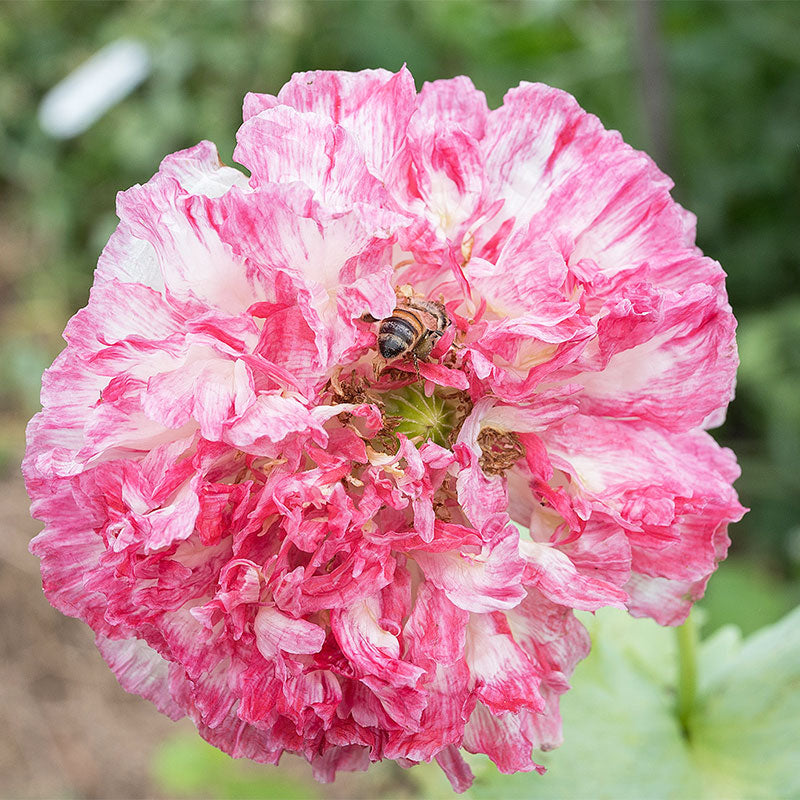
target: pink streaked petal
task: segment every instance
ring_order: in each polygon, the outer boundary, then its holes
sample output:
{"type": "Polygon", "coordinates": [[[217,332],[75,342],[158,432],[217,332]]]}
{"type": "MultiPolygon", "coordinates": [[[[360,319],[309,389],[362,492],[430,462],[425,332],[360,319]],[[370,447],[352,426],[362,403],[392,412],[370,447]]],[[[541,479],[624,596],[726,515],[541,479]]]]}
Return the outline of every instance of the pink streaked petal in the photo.
{"type": "Polygon", "coordinates": [[[316,383],[325,370],[320,354],[320,344],[302,309],[292,302],[254,304],[250,312],[264,320],[259,343],[257,349],[259,355],[291,375],[293,384],[308,389],[316,383]]]}
{"type": "MultiPolygon", "coordinates": [[[[174,611],[168,611],[155,617],[157,631],[149,632],[148,643],[168,659],[181,663],[186,668],[186,677],[195,682],[199,677],[215,668],[226,656],[223,648],[215,647],[215,634],[207,630],[203,624],[192,615],[191,610],[200,603],[196,600],[190,600],[174,611]]],[[[211,593],[211,579],[208,583],[208,597],[211,593]]]]}
{"type": "Polygon", "coordinates": [[[541,714],[532,714],[528,716],[529,733],[536,748],[548,750],[560,745],[562,740],[561,721],[559,710],[559,696],[569,689],[569,679],[577,663],[588,655],[591,644],[590,637],[581,623],[574,617],[572,609],[555,604],[535,589],[530,589],[526,598],[520,605],[507,613],[506,617],[515,639],[537,665],[541,675],[540,693],[545,702],[545,708],[541,714]]]}
{"type": "Polygon", "coordinates": [[[479,447],[459,442],[454,445],[453,450],[462,465],[456,480],[456,489],[459,502],[471,523],[479,528],[499,513],[505,512],[508,506],[508,496],[503,479],[497,475],[486,475],[479,465],[479,447]]]}
{"type": "Polygon", "coordinates": [[[564,544],[558,544],[558,549],[566,554],[579,572],[584,576],[598,578],[617,586],[624,586],[630,576],[632,546],[623,528],[596,513],[585,524],[578,537],[564,544]]]}
{"type": "Polygon", "coordinates": [[[424,581],[417,590],[413,611],[409,616],[403,630],[403,636],[409,648],[409,655],[415,663],[432,669],[436,664],[451,665],[463,657],[467,622],[469,618],[469,613],[453,604],[447,597],[445,593],[429,581],[424,581]]]}
{"type": "MultiPolygon", "coordinates": [[[[139,283],[161,292],[164,287],[164,280],[156,249],[150,241],[135,234],[131,225],[121,216],[122,220],[101,254],[96,275],[97,285],[114,278],[126,283],[139,283]]],[[[221,165],[216,148],[212,143],[204,141],[193,147],[170,155],[162,161],[160,172],[177,181],[184,191],[190,194],[218,197],[235,185],[247,187],[247,178],[237,170],[221,165]]]]}
{"type": "Polygon", "coordinates": [[[694,603],[702,598],[710,575],[694,581],[678,581],[665,578],[642,575],[634,572],[626,586],[631,598],[629,609],[632,616],[653,618],[660,625],[678,626],[684,623],[694,603]]]}
{"type": "MultiPolygon", "coordinates": [[[[352,283],[347,285],[346,278],[342,280],[343,285],[338,295],[338,303],[337,310],[339,318],[349,322],[358,318],[367,313],[376,318],[381,318],[392,304],[394,290],[391,283],[392,271],[387,263],[381,268],[376,269],[368,274],[359,269],[360,274],[354,275],[352,283]]],[[[366,252],[366,260],[374,258],[372,253],[366,252]]]]}
{"type": "Polygon", "coordinates": [[[395,561],[390,555],[387,545],[372,545],[349,550],[338,559],[338,565],[330,572],[299,567],[276,580],[273,590],[275,601],[281,608],[289,613],[299,615],[327,609],[344,609],[361,602],[390,583],[394,575],[395,561]]]}
{"type": "Polygon", "coordinates": [[[589,635],[584,627],[575,617],[571,607],[555,603],[541,592],[529,587],[526,597],[517,607],[506,612],[506,618],[515,639],[531,657],[535,656],[539,661],[543,682],[558,687],[566,676],[571,675],[577,663],[588,655],[591,643],[589,635]],[[555,678],[552,673],[560,673],[555,678]]]}
{"type": "Polygon", "coordinates": [[[578,170],[588,161],[604,152],[624,147],[619,134],[606,132],[597,118],[584,112],[570,94],[541,84],[524,83],[507,93],[502,107],[490,112],[482,144],[494,190],[506,201],[502,212],[504,217],[514,216],[518,222],[527,223],[533,215],[547,204],[553,187],[578,170]]]}
{"type": "Polygon", "coordinates": [[[402,218],[373,213],[370,217],[362,208],[333,213],[326,211],[312,203],[299,206],[290,187],[270,185],[251,194],[232,192],[223,199],[225,211],[224,235],[232,241],[236,252],[250,259],[263,268],[276,268],[302,277],[310,284],[320,286],[327,290],[354,283],[357,279],[380,271],[390,263],[388,248],[391,231],[387,232],[386,226],[397,225],[402,218]]]}
{"type": "Polygon", "coordinates": [[[351,73],[338,71],[314,71],[295,74],[279,93],[277,100],[300,111],[315,112],[342,126],[352,133],[363,150],[369,167],[377,176],[382,176],[384,169],[401,145],[410,118],[415,109],[416,93],[413,78],[407,68],[403,67],[395,74],[382,69],[351,73]]]}
{"type": "Polygon", "coordinates": [[[469,387],[469,381],[467,377],[462,371],[450,368],[440,363],[420,361],[415,366],[404,362],[393,363],[391,368],[412,374],[416,374],[417,369],[422,377],[431,384],[465,390],[469,387]]]}
{"type": "Polygon", "coordinates": [[[672,183],[646,155],[624,146],[600,159],[603,178],[590,196],[580,188],[581,177],[577,175],[563,184],[554,194],[552,208],[538,216],[537,223],[544,230],[551,224],[560,204],[573,203],[577,212],[566,228],[574,236],[575,246],[569,262],[575,264],[584,258],[592,258],[606,275],[624,277],[624,273],[646,262],[675,289],[683,289],[701,280],[718,285],[724,278],[721,267],[709,259],[696,265],[702,268],[693,275],[685,270],[671,270],[667,263],[684,261],[698,252],[694,244],[694,228],[687,228],[685,212],[669,195],[672,183]]]}
{"type": "MultiPolygon", "coordinates": [[[[702,255],[698,248],[693,246],[694,238],[693,234],[688,245],[677,250],[667,244],[657,251],[649,254],[646,263],[651,282],[655,285],[681,292],[688,287],[698,284],[703,284],[715,287],[721,295],[725,295],[725,274],[719,262],[702,255]]],[[[617,281],[625,281],[628,272],[619,274],[617,281]]],[[[631,269],[630,274],[636,274],[631,269]]]]}
{"type": "Polygon", "coordinates": [[[506,94],[503,107],[491,113],[483,144],[498,192],[507,200],[502,215],[515,217],[518,225],[531,221],[542,235],[561,227],[577,242],[570,263],[589,257],[611,274],[641,263],[668,243],[689,244],[685,216],[668,195],[672,182],[657,170],[651,159],[624,144],[618,133],[604,130],[597,118],[584,112],[570,95],[542,85],[524,84],[506,94]]]}
{"type": "Polygon", "coordinates": [[[239,718],[236,711],[232,709],[221,723],[212,728],[201,720],[195,720],[200,736],[206,741],[234,758],[247,758],[259,763],[277,765],[285,748],[274,746],[274,740],[269,731],[259,729],[239,718]]]}
{"type": "Polygon", "coordinates": [[[240,558],[229,561],[220,573],[220,586],[225,588],[217,596],[225,608],[229,611],[243,603],[254,603],[258,601],[264,578],[263,572],[260,566],[251,560],[240,558]]]}
{"type": "Polygon", "coordinates": [[[554,602],[573,607],[592,611],[607,605],[624,608],[628,595],[617,586],[601,579],[580,574],[567,555],[551,545],[539,543],[520,537],[520,550],[526,561],[525,583],[532,585],[554,602]]]}
{"type": "Polygon", "coordinates": [[[512,320],[489,321],[477,327],[465,344],[466,357],[477,377],[487,381],[495,395],[510,402],[530,401],[545,378],[551,375],[577,358],[595,333],[594,325],[579,316],[572,317],[555,326],[541,325],[534,315],[527,314],[512,320]]]}
{"type": "Polygon", "coordinates": [[[85,427],[85,445],[79,452],[78,457],[86,463],[98,458],[106,460],[110,458],[130,457],[131,453],[145,453],[151,449],[170,442],[192,440],[198,427],[194,420],[189,420],[179,428],[173,429],[168,428],[161,422],[154,420],[142,410],[141,394],[144,387],[140,386],[139,390],[128,396],[114,402],[105,402],[95,409],[85,427]]]}
{"type": "Polygon", "coordinates": [[[424,669],[400,657],[399,639],[378,624],[379,604],[377,598],[368,598],[352,604],[348,609],[334,610],[331,614],[331,630],[344,655],[350,663],[350,669],[363,687],[357,691],[369,691],[377,702],[371,714],[368,705],[359,704],[364,715],[363,722],[368,724],[371,716],[377,721],[386,716],[380,727],[395,724],[406,730],[419,730],[421,717],[426,705],[425,695],[417,687],[420,680],[425,673],[424,669]]]}
{"type": "Polygon", "coordinates": [[[56,397],[48,391],[50,401],[42,412],[34,416],[28,424],[26,431],[26,438],[29,443],[37,442],[38,447],[28,449],[21,465],[27,482],[34,488],[46,485],[58,478],[80,473],[85,467],[85,460],[77,454],[85,442],[84,429],[91,412],[86,406],[64,406],[51,404],[56,397]]]}
{"type": "Polygon", "coordinates": [[[370,763],[369,751],[367,747],[358,745],[330,747],[324,754],[315,756],[311,760],[312,771],[315,780],[322,783],[331,783],[335,778],[337,771],[366,771],[370,763]]]}
{"type": "MultiPolygon", "coordinates": [[[[286,657],[282,655],[277,658],[265,659],[259,655],[255,656],[258,651],[252,641],[252,655],[242,659],[242,663],[233,675],[237,694],[242,698],[236,713],[242,721],[267,731],[276,724],[279,716],[279,705],[281,694],[281,682],[275,671],[288,672],[285,668],[287,661],[286,657]]],[[[280,741],[272,739],[272,747],[281,747],[280,741]]]]}
{"type": "Polygon", "coordinates": [[[117,280],[124,283],[139,284],[149,287],[160,293],[164,293],[165,283],[156,249],[149,241],[134,234],[129,223],[122,219],[105,246],[98,260],[95,282],[98,286],[109,280],[117,280]]]}
{"type": "Polygon", "coordinates": [[[456,746],[451,745],[439,752],[436,756],[436,760],[439,765],[447,776],[455,793],[462,793],[467,790],[471,786],[474,779],[474,775],[456,746]]]}
{"type": "Polygon", "coordinates": [[[472,81],[467,76],[458,76],[451,79],[444,79],[424,83],[418,97],[417,116],[441,124],[458,125],[479,141],[483,137],[489,110],[484,93],[476,89],[472,81]]]}
{"type": "MultiPolygon", "coordinates": [[[[262,331],[262,341],[293,340],[304,327],[312,334],[324,370],[342,361],[349,350],[360,347],[365,332],[354,322],[367,313],[378,319],[389,316],[397,303],[391,281],[390,246],[386,230],[363,227],[371,221],[352,211],[334,215],[307,208],[300,214],[286,202],[285,191],[271,186],[268,191],[247,195],[232,193],[226,197],[225,236],[236,243],[234,247],[257,271],[269,294],[269,309],[264,302],[250,309],[273,324],[276,312],[296,319],[287,326],[286,321],[274,332],[271,326],[262,331]],[[261,202],[250,202],[254,196],[261,202]]],[[[281,349],[290,352],[297,347],[280,342],[281,349]]],[[[264,351],[265,356],[280,364],[277,355],[264,351]]],[[[301,352],[311,347],[309,343],[302,341],[301,352]]],[[[381,220],[371,219],[374,227],[381,220]]]]}
{"type": "Polygon", "coordinates": [[[480,534],[488,540],[479,553],[454,551],[431,553],[420,551],[414,552],[414,559],[419,563],[427,579],[444,592],[453,604],[462,609],[478,613],[511,608],[518,604],[525,594],[521,581],[525,563],[519,553],[519,533],[513,525],[506,525],[502,515],[497,515],[488,520],[480,534]]]}
{"type": "Polygon", "coordinates": [[[404,686],[413,688],[424,673],[423,669],[400,658],[400,647],[397,637],[379,626],[376,619],[380,617],[378,600],[374,598],[366,598],[353,604],[349,608],[334,610],[331,614],[331,629],[344,654],[348,657],[357,675],[361,677],[374,676],[393,686],[404,686]]]}
{"type": "Polygon", "coordinates": [[[311,189],[317,198],[331,208],[345,209],[355,201],[382,204],[386,194],[383,184],[369,172],[360,143],[348,130],[315,113],[301,112],[287,106],[276,106],[250,118],[238,131],[234,159],[248,168],[252,172],[251,185],[256,188],[272,183],[285,184],[300,182],[311,189]]]}
{"type": "Polygon", "coordinates": [[[478,553],[483,545],[483,541],[479,533],[475,529],[452,523],[446,523],[437,519],[434,524],[434,538],[431,542],[423,541],[415,531],[408,534],[401,534],[394,538],[392,544],[393,548],[399,551],[406,551],[411,552],[420,550],[430,553],[444,553],[459,548],[478,553]]]}
{"type": "Polygon", "coordinates": [[[165,288],[180,300],[190,303],[200,303],[231,313],[239,313],[261,298],[241,259],[235,257],[229,245],[221,239],[216,211],[217,201],[190,195],[171,176],[158,174],[144,186],[136,186],[118,195],[117,212],[132,236],[148,243],[155,249],[165,288]]]}
{"type": "Polygon", "coordinates": [[[187,693],[191,699],[189,703],[192,710],[192,716],[196,724],[206,726],[211,729],[219,727],[230,715],[238,704],[238,699],[229,686],[229,677],[232,665],[228,659],[221,659],[213,668],[191,679],[187,678],[187,693]]]}
{"type": "Polygon", "coordinates": [[[238,170],[221,164],[216,146],[210,141],[201,141],[195,146],[167,156],[161,163],[158,172],[175,178],[186,192],[193,195],[201,195],[212,198],[221,196],[234,186],[246,189],[248,182],[246,176],[238,170]]]}
{"type": "Polygon", "coordinates": [[[449,240],[460,248],[469,226],[480,214],[483,195],[484,178],[482,158],[478,144],[472,136],[460,128],[445,129],[432,123],[414,124],[405,149],[393,163],[389,179],[394,189],[394,197],[403,209],[416,218],[400,237],[402,246],[425,260],[437,260],[431,251],[439,251],[449,240]]]}
{"type": "MultiPolygon", "coordinates": [[[[335,718],[337,708],[342,698],[342,691],[340,683],[335,674],[329,670],[312,670],[289,677],[284,683],[284,695],[288,709],[304,712],[309,709],[321,720],[326,727],[331,726],[335,718]]],[[[297,714],[297,718],[302,718],[302,714],[297,714]]]]}
{"type": "Polygon", "coordinates": [[[124,639],[118,640],[98,635],[96,641],[98,649],[125,691],[140,695],[154,703],[160,712],[175,720],[185,716],[185,710],[176,704],[169,690],[169,663],[143,641],[135,639],[124,639]]]}
{"type": "MultiPolygon", "coordinates": [[[[199,475],[194,480],[186,484],[177,491],[169,502],[164,502],[157,507],[147,510],[137,521],[138,535],[142,540],[142,552],[147,553],[157,552],[187,539],[192,535],[200,508],[197,487],[199,475]]],[[[116,541],[114,547],[126,546],[132,542],[125,543],[116,541]]]]}
{"type": "Polygon", "coordinates": [[[642,546],[663,546],[679,538],[679,531],[670,528],[686,502],[695,507],[704,507],[709,503],[721,503],[731,509],[729,519],[738,519],[741,511],[730,483],[737,475],[731,452],[719,448],[707,433],[700,431],[668,436],[660,429],[634,422],[624,422],[603,418],[575,415],[548,429],[542,436],[551,454],[573,478],[577,494],[585,496],[597,509],[604,511],[626,526],[641,533],[637,540],[642,546]]]}
{"type": "Polygon", "coordinates": [[[271,660],[280,652],[313,654],[319,652],[325,640],[325,631],[317,625],[302,619],[295,619],[284,614],[274,607],[262,607],[255,618],[254,627],[257,647],[266,660],[271,660]]]}
{"type": "Polygon", "coordinates": [[[586,169],[563,182],[551,199],[546,210],[537,215],[535,223],[540,230],[547,230],[558,217],[563,218],[563,208],[570,205],[574,212],[565,227],[575,239],[575,248],[570,257],[571,265],[586,257],[593,259],[607,275],[613,275],[641,264],[667,247],[675,249],[677,244],[690,245],[686,240],[682,215],[669,193],[673,182],[662,174],[646,155],[621,144],[618,149],[601,157],[598,168],[592,164],[592,174],[597,179],[590,193],[585,191],[586,169]]]}
{"type": "Polygon", "coordinates": [[[274,457],[280,452],[280,447],[275,446],[292,433],[307,434],[320,446],[324,446],[327,441],[327,434],[316,417],[305,405],[296,399],[275,394],[258,394],[253,403],[240,415],[228,424],[223,435],[224,440],[240,449],[253,454],[274,457]]]}
{"type": "Polygon", "coordinates": [[[179,429],[192,418],[199,424],[202,435],[209,440],[221,440],[225,422],[244,413],[256,401],[251,372],[243,361],[221,358],[204,348],[193,348],[188,352],[185,366],[171,372],[161,374],[150,379],[141,405],[146,414],[168,428],[179,429]]]}
{"type": "Polygon", "coordinates": [[[102,592],[86,588],[86,576],[96,571],[105,548],[102,539],[93,529],[97,521],[91,509],[76,502],[71,481],[62,479],[55,482],[34,501],[31,512],[46,523],[45,529],[33,539],[29,546],[30,552],[41,560],[40,568],[45,596],[52,605],[66,615],[83,619],[98,633],[112,635],[113,626],[105,620],[106,601],[102,592]]]}
{"type": "Polygon", "coordinates": [[[521,228],[509,237],[501,249],[494,264],[478,257],[471,259],[466,268],[467,279],[474,290],[487,299],[487,309],[501,319],[513,318],[525,314],[534,314],[543,325],[556,325],[579,311],[579,304],[569,298],[566,283],[568,275],[567,265],[560,250],[551,237],[542,239],[525,228],[521,228]]]}
{"type": "Polygon", "coordinates": [[[411,591],[411,574],[400,562],[401,558],[395,571],[395,580],[381,591],[379,600],[380,612],[378,623],[381,628],[396,636],[400,635],[403,629],[403,621],[407,619],[411,611],[412,598],[411,591]]]}
{"type": "MultiPolygon", "coordinates": [[[[44,409],[52,407],[69,408],[73,409],[73,414],[78,413],[85,415],[89,407],[94,405],[108,382],[108,376],[97,375],[87,369],[85,359],[77,357],[68,346],[56,358],[51,366],[43,373],[42,380],[41,402],[44,409]]],[[[63,427],[68,430],[73,426],[65,421],[63,427]]]]}
{"type": "Polygon", "coordinates": [[[546,769],[532,761],[533,740],[530,720],[535,712],[525,710],[515,713],[508,713],[500,717],[494,716],[486,707],[479,703],[472,715],[465,731],[463,746],[468,752],[479,753],[486,753],[497,766],[500,772],[507,774],[534,771],[542,775],[546,769]]]}
{"type": "Polygon", "coordinates": [[[141,348],[143,352],[149,342],[163,340],[181,333],[184,329],[185,317],[158,292],[140,284],[122,283],[115,278],[92,287],[89,304],[71,319],[64,332],[64,337],[71,346],[71,352],[87,358],[108,346],[127,341],[131,349],[141,348]]]}
{"type": "Polygon", "coordinates": [[[470,671],[478,700],[494,714],[500,714],[525,708],[541,712],[545,706],[538,690],[542,672],[514,640],[505,617],[498,612],[491,614],[472,614],[467,629],[465,658],[470,671]]]}
{"type": "Polygon", "coordinates": [[[672,292],[639,291],[630,293],[619,300],[598,324],[598,342],[603,364],[597,372],[586,372],[570,379],[585,388],[578,400],[584,413],[625,418],[635,417],[651,421],[675,431],[683,431],[700,424],[717,409],[726,407],[731,398],[738,360],[734,335],[736,323],[725,300],[711,286],[697,285],[680,296],[672,292]]]}
{"type": "Polygon", "coordinates": [[[561,746],[564,740],[560,710],[560,694],[570,688],[568,685],[560,685],[555,689],[543,681],[540,692],[545,704],[543,711],[539,713],[522,712],[527,714],[527,733],[535,749],[546,752],[561,746]]]}
{"type": "Polygon", "coordinates": [[[469,687],[470,681],[469,669],[463,659],[447,667],[438,664],[425,678],[424,686],[426,705],[420,723],[419,730],[401,731],[391,734],[385,753],[386,757],[428,762],[444,748],[450,745],[460,745],[466,723],[475,705],[475,698],[469,687]]]}
{"type": "Polygon", "coordinates": [[[653,549],[639,546],[636,541],[632,541],[632,568],[634,572],[676,580],[695,580],[710,575],[727,553],[729,542],[726,531],[728,524],[741,518],[745,510],[734,500],[728,504],[712,501],[703,507],[703,514],[680,514],[673,525],[680,537],[661,548],[653,549]]]}

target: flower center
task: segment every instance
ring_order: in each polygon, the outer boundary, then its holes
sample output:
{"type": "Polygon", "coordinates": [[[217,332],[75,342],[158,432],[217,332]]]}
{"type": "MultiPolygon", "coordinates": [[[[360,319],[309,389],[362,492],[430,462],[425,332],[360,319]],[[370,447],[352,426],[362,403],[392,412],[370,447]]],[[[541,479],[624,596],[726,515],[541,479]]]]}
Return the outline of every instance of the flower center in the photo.
{"type": "Polygon", "coordinates": [[[470,404],[467,396],[462,392],[444,392],[438,389],[430,397],[426,396],[420,384],[413,384],[387,392],[381,396],[387,421],[387,427],[391,427],[393,433],[402,433],[417,445],[429,440],[443,447],[450,447],[461,424],[468,413],[470,404]]]}

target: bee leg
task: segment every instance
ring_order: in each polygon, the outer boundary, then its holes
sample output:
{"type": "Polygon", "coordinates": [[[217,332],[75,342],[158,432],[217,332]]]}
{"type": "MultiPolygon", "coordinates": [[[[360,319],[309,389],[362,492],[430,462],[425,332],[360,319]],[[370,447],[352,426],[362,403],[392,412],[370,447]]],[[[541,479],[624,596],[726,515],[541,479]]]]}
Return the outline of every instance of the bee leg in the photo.
{"type": "Polygon", "coordinates": [[[441,332],[434,330],[426,332],[412,352],[412,355],[416,358],[426,360],[438,340],[441,336],[441,332]]]}
{"type": "Polygon", "coordinates": [[[415,369],[417,380],[419,382],[423,381],[422,380],[419,370],[419,360],[417,354],[412,352],[412,357],[415,369]]]}

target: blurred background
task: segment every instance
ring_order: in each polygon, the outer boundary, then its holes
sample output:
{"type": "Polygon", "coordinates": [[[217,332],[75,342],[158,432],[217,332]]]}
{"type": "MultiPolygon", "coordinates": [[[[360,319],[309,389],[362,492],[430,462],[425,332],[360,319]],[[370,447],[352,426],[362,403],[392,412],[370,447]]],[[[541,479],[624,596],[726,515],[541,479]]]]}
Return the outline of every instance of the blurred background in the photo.
{"type": "MultiPolygon", "coordinates": [[[[229,164],[246,91],[275,92],[296,70],[409,66],[417,82],[467,73],[495,107],[519,80],[541,81],[567,90],[635,147],[646,150],[675,181],[674,198],[698,215],[698,244],[727,269],[730,300],[741,325],[739,391],[717,440],[737,451],[743,472],[737,488],[751,512],[732,531],[732,554],[712,580],[705,606],[707,632],[731,620],[747,632],[774,621],[800,601],[800,46],[800,2],[681,0],[671,2],[324,0],[137,2],[0,2],[0,498],[4,520],[0,544],[0,700],[0,790],[8,797],[145,797],[209,792],[202,769],[195,789],[171,785],[158,764],[166,745],[172,759],[192,758],[175,744],[175,727],[145,702],[122,693],[94,650],[88,628],[51,610],[41,595],[37,565],[25,548],[39,524],[29,519],[18,467],[24,445],[24,423],[37,410],[40,374],[63,346],[60,334],[68,318],[86,302],[97,256],[115,225],[114,194],[153,175],[163,155],[209,138],[215,142],[229,164]],[[37,113],[48,90],[106,45],[123,37],[141,42],[150,57],[141,83],[85,130],[69,139],[44,132],[37,113]]],[[[388,779],[395,796],[416,793],[390,773],[376,773],[370,793],[388,779]]],[[[356,784],[337,783],[324,797],[356,796],[356,784]]],[[[232,794],[258,796],[245,778],[232,794]]],[[[276,796],[306,796],[287,785],[276,796]]]]}

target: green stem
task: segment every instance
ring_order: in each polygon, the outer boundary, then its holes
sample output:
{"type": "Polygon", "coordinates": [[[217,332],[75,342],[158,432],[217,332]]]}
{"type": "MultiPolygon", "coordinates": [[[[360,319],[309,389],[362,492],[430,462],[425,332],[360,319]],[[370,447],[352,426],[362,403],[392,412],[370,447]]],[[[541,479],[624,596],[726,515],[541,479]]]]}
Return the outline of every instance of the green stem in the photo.
{"type": "Polygon", "coordinates": [[[678,648],[678,660],[677,715],[684,735],[687,739],[691,738],[691,719],[695,704],[697,685],[697,654],[698,632],[691,612],[684,624],[676,628],[678,648]]]}

